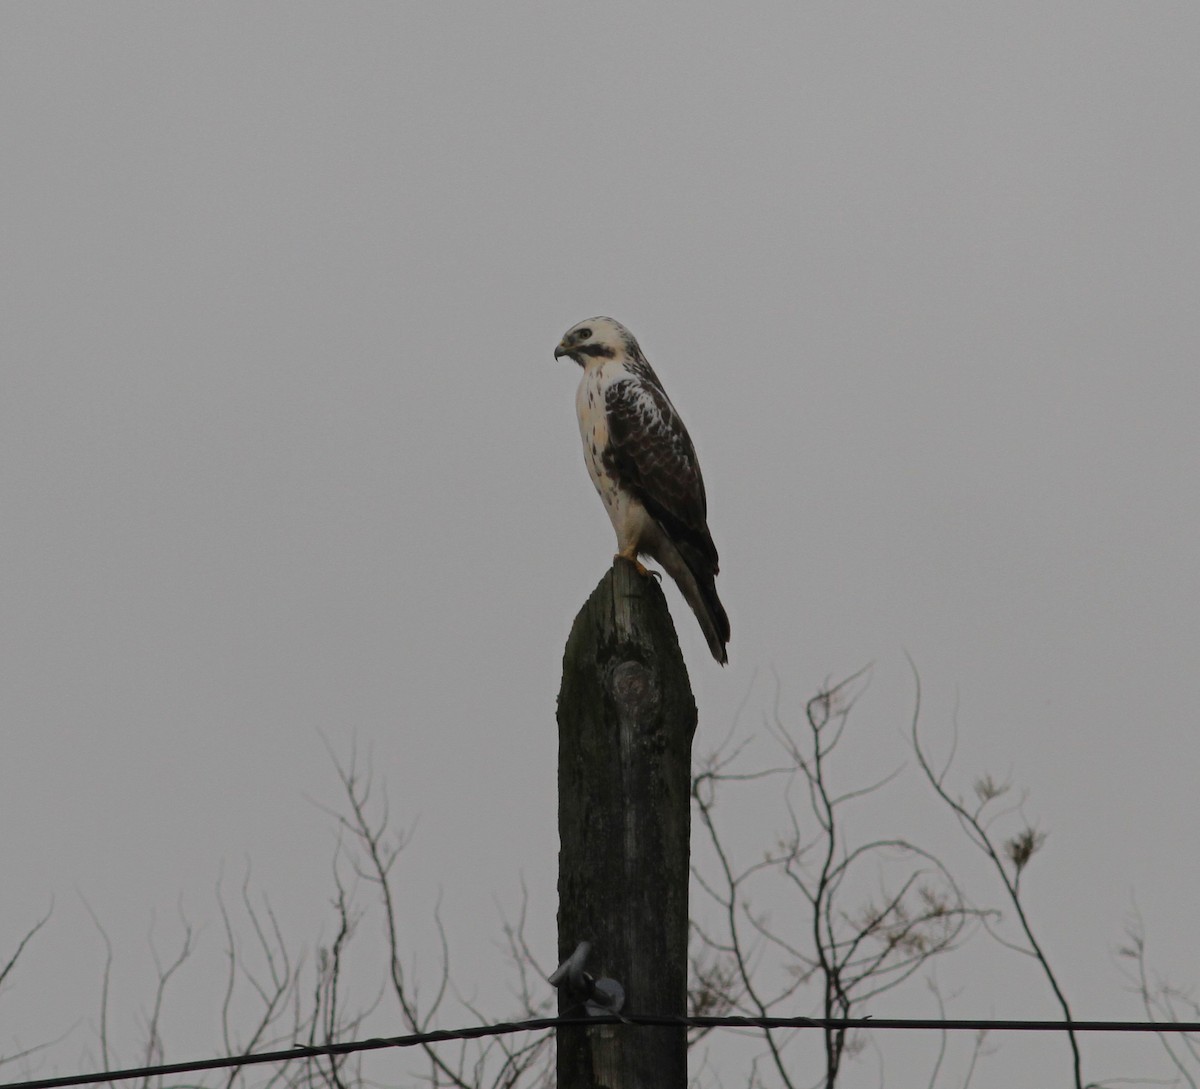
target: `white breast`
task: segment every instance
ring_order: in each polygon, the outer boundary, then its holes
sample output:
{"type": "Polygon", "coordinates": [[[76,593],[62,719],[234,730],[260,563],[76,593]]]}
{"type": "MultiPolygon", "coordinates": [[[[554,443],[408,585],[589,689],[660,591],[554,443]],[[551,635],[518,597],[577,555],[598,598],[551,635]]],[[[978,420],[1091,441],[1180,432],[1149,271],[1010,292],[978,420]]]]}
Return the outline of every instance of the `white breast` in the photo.
{"type": "Polygon", "coordinates": [[[608,507],[616,491],[616,484],[603,468],[602,457],[609,440],[605,401],[605,390],[610,381],[605,374],[606,365],[612,365],[607,360],[604,364],[588,366],[585,370],[577,391],[576,401],[577,413],[586,464],[592,481],[608,507]]]}
{"type": "Polygon", "coordinates": [[[610,359],[587,365],[577,391],[576,406],[585,459],[589,474],[603,502],[614,528],[620,549],[637,548],[653,528],[648,515],[640,501],[619,486],[618,481],[605,469],[603,457],[610,438],[605,405],[605,392],[610,385],[627,377],[622,361],[610,359]]]}

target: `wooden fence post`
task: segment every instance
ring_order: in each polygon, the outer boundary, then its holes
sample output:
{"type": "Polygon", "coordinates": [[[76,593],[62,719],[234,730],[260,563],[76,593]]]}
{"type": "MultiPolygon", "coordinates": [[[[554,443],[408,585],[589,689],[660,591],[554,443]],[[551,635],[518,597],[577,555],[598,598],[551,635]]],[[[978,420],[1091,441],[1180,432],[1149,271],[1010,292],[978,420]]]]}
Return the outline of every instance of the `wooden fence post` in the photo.
{"type": "MultiPolygon", "coordinates": [[[[578,614],[567,642],[558,708],[559,744],[559,951],[564,962],[582,940],[592,943],[587,969],[593,976],[615,978],[625,989],[624,1013],[683,1017],[687,1011],[687,966],[691,745],[698,714],[664,595],[655,578],[639,575],[631,564],[617,559],[578,614]]],[[[582,1028],[564,1027],[558,1031],[558,1089],[686,1089],[686,1035],[684,1027],[605,1025],[582,1028]]],[[[579,1005],[560,990],[561,1016],[580,1016],[579,1005]]]]}

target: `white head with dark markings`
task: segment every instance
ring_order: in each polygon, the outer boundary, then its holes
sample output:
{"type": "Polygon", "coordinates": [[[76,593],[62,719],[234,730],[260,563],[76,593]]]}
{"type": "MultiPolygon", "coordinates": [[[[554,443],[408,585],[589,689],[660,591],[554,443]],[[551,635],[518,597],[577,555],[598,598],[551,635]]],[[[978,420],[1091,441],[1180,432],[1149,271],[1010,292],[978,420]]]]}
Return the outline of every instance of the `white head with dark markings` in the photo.
{"type": "Polygon", "coordinates": [[[555,358],[569,357],[581,366],[586,366],[590,359],[610,359],[622,354],[628,354],[636,358],[640,353],[635,338],[623,325],[609,317],[599,316],[578,323],[567,331],[554,351],[555,358]]]}

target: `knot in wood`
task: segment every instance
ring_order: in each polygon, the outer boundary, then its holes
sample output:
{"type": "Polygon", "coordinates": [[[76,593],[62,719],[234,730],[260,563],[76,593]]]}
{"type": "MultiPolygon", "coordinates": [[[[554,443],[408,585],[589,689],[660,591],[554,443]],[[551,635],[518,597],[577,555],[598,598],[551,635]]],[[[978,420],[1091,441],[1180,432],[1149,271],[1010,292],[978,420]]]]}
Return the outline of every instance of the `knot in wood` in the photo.
{"type": "Polygon", "coordinates": [[[655,713],[660,701],[660,696],[653,672],[639,661],[627,660],[616,666],[610,674],[609,685],[611,693],[620,715],[624,718],[636,721],[644,721],[655,713]]]}

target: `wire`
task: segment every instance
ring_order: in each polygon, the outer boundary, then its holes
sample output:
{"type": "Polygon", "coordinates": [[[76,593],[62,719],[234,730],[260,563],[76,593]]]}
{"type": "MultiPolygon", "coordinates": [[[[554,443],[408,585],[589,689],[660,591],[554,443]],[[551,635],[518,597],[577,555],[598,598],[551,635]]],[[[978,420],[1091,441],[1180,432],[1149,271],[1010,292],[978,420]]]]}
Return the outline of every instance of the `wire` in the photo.
{"type": "Polygon", "coordinates": [[[829,1018],[713,1016],[675,1017],[632,1014],[628,1016],[543,1018],[316,1046],[298,1045],[289,1049],[27,1081],[0,1083],[0,1089],[45,1089],[110,1082],[269,1063],[277,1063],[394,1048],[402,1048],[560,1028],[623,1024],[654,1027],[792,1029],[856,1029],[889,1030],[1177,1033],[1200,1033],[1200,1022],[1061,1021],[954,1019],[829,1018]]]}

